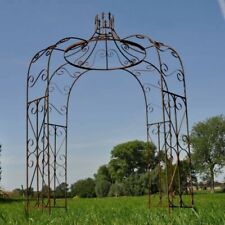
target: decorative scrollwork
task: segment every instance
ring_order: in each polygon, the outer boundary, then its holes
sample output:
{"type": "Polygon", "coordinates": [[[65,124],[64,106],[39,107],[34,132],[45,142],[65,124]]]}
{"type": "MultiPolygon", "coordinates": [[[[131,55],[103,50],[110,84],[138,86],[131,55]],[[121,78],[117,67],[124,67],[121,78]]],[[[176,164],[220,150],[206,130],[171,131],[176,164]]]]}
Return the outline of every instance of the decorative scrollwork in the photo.
{"type": "Polygon", "coordinates": [[[60,156],[59,154],[59,161],[63,162],[63,165],[65,163],[66,159],[66,158],[65,154],[61,154],[60,156]]]}
{"type": "Polygon", "coordinates": [[[60,44],[64,43],[70,40],[72,38],[64,38],[60,40],[59,43],[60,44]]]}
{"type": "Polygon", "coordinates": [[[177,52],[173,49],[170,48],[171,52],[171,55],[176,58],[179,58],[179,56],[177,52]]]}
{"type": "Polygon", "coordinates": [[[64,115],[67,113],[67,106],[64,105],[59,108],[55,107],[52,103],[49,103],[49,110],[50,112],[54,109],[57,113],[63,116],[64,115]]]}
{"type": "Polygon", "coordinates": [[[82,72],[76,71],[72,73],[64,66],[60,68],[56,71],[56,73],[55,74],[60,76],[65,75],[71,76],[70,77],[75,79],[79,77],[81,73],[82,72]]]}
{"type": "Polygon", "coordinates": [[[177,110],[182,110],[183,107],[181,103],[179,101],[178,104],[177,102],[175,106],[177,110]]]}
{"type": "Polygon", "coordinates": [[[132,70],[132,73],[136,76],[140,76],[144,74],[142,73],[147,73],[145,72],[149,73],[157,71],[157,69],[153,64],[149,63],[148,63],[145,65],[146,66],[140,69],[136,69],[132,70]]]}
{"type": "Polygon", "coordinates": [[[169,77],[175,74],[177,74],[177,78],[179,81],[183,81],[183,79],[181,79],[182,73],[182,71],[178,69],[179,70],[174,70],[170,72],[169,73],[169,68],[167,64],[166,63],[162,63],[162,70],[163,74],[165,77],[169,77]]]}
{"type": "Polygon", "coordinates": [[[36,77],[36,79],[34,75],[29,75],[28,78],[28,87],[30,87],[30,88],[34,86],[37,82],[39,79],[40,77],[42,81],[46,81],[48,76],[47,75],[47,71],[46,69],[42,69],[36,77]]]}
{"type": "Polygon", "coordinates": [[[150,102],[147,106],[147,109],[148,113],[152,113],[154,110],[154,108],[152,104],[150,102]]]}
{"type": "Polygon", "coordinates": [[[132,57],[129,59],[130,62],[134,64],[139,61],[139,58],[133,54],[132,54],[128,51],[133,50],[133,52],[137,52],[141,53],[141,52],[133,48],[127,44],[122,44],[121,47],[124,51],[125,52],[130,56],[132,57]]]}
{"type": "Polygon", "coordinates": [[[182,135],[182,140],[185,145],[189,145],[190,143],[190,137],[186,134],[184,135],[182,135]]]}
{"type": "Polygon", "coordinates": [[[178,70],[177,75],[177,79],[181,82],[185,81],[184,80],[184,72],[182,70],[178,70]]]}
{"type": "Polygon", "coordinates": [[[31,61],[31,65],[32,64],[34,63],[38,60],[46,53],[47,49],[46,49],[39,51],[33,58],[31,61]]]}
{"type": "Polygon", "coordinates": [[[60,93],[62,95],[68,95],[70,91],[70,87],[67,85],[64,86],[62,90],[55,82],[51,82],[49,85],[49,92],[51,93],[57,90],[59,94],[60,93]]]}
{"type": "Polygon", "coordinates": [[[38,111],[38,106],[39,105],[35,104],[31,107],[30,108],[31,114],[35,115],[38,111]]]}
{"type": "Polygon", "coordinates": [[[157,127],[153,127],[155,128],[152,128],[151,132],[153,135],[157,135],[158,133],[159,132],[157,127]]]}
{"type": "Polygon", "coordinates": [[[64,56],[65,60],[70,64],[80,68],[96,70],[108,70],[121,69],[129,67],[139,63],[144,59],[146,55],[146,51],[144,47],[143,47],[137,43],[132,42],[125,39],[120,39],[116,34],[114,30],[109,30],[103,37],[103,33],[99,33],[99,31],[96,31],[92,38],[86,41],[77,42],[70,47],[66,49],[64,56]],[[109,65],[108,60],[114,56],[116,56],[118,60],[112,62],[114,63],[109,65]],[[102,46],[102,41],[105,48],[100,48],[97,46],[102,46]],[[106,38],[108,44],[104,44],[106,42],[106,38]]]}
{"type": "Polygon", "coordinates": [[[183,109],[183,102],[182,98],[178,97],[174,97],[175,108],[180,111],[181,110],[183,109]]]}
{"type": "Polygon", "coordinates": [[[28,153],[28,157],[32,154],[34,154],[37,146],[36,140],[35,142],[34,138],[29,138],[27,142],[28,153]]]}
{"type": "Polygon", "coordinates": [[[39,99],[36,99],[38,100],[31,102],[28,106],[28,108],[30,112],[32,115],[37,115],[35,114],[44,112],[44,102],[43,100],[42,102],[43,98],[39,99]]]}
{"type": "Polygon", "coordinates": [[[49,127],[48,125],[49,129],[49,136],[55,136],[55,131],[56,133],[55,129],[57,129],[55,127],[50,125],[49,127]]]}
{"type": "Polygon", "coordinates": [[[56,129],[56,136],[58,137],[62,137],[65,131],[62,131],[62,129],[56,129]]]}
{"type": "Polygon", "coordinates": [[[28,167],[31,168],[34,166],[34,159],[30,160],[32,159],[28,159],[28,167]]]}
{"type": "Polygon", "coordinates": [[[145,83],[144,86],[144,90],[147,94],[148,93],[151,91],[151,84],[145,83]]]}
{"type": "Polygon", "coordinates": [[[137,34],[139,35],[136,35],[135,34],[136,38],[141,39],[145,39],[145,36],[143,35],[137,34]]]}
{"type": "Polygon", "coordinates": [[[45,54],[46,56],[50,56],[52,52],[56,46],[57,45],[52,45],[54,46],[50,46],[46,51],[45,54]]]}

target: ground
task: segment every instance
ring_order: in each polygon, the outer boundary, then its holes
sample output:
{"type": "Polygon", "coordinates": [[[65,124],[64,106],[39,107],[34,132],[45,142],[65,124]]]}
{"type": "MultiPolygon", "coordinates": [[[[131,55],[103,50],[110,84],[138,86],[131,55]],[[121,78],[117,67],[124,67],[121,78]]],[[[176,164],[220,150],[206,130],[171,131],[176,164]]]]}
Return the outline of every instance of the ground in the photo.
{"type": "MultiPolygon", "coordinates": [[[[54,209],[51,216],[48,216],[47,212],[42,213],[42,212],[36,210],[31,212],[29,216],[25,213],[23,201],[1,202],[0,207],[0,224],[31,225],[29,224],[42,225],[48,225],[52,224],[57,225],[225,225],[225,193],[219,193],[211,194],[209,193],[199,193],[195,195],[195,202],[197,210],[197,213],[190,209],[175,209],[169,214],[167,209],[156,208],[148,209],[147,204],[147,196],[139,197],[100,198],[86,199],[74,198],[76,199],[70,199],[68,203],[68,211],[66,212],[61,209],[54,209]]],[[[157,196],[153,196],[153,203],[157,198],[157,196]]]]}

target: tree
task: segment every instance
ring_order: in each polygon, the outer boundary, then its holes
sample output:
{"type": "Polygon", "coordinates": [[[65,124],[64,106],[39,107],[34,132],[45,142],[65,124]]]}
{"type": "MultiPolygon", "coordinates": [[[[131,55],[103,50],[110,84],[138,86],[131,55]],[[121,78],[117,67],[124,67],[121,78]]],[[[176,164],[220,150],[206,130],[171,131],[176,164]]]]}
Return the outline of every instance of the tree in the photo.
{"type": "Polygon", "coordinates": [[[108,167],[108,165],[103,165],[101,166],[100,166],[97,172],[98,173],[94,175],[95,179],[98,180],[104,180],[110,182],[111,182],[111,177],[108,167]]]}
{"type": "Polygon", "coordinates": [[[142,174],[134,173],[124,180],[125,195],[136,196],[138,196],[146,194],[147,184],[147,173],[142,174]]]}
{"type": "Polygon", "coordinates": [[[51,197],[52,194],[52,191],[50,187],[47,185],[43,185],[41,192],[41,195],[44,197],[48,198],[49,193],[51,197]]]}
{"type": "Polygon", "coordinates": [[[109,181],[105,180],[98,179],[100,180],[96,180],[95,192],[98,198],[99,197],[106,197],[108,194],[111,184],[109,181]]]}
{"type": "Polygon", "coordinates": [[[148,162],[153,169],[154,167],[156,162],[155,157],[155,150],[156,148],[152,143],[148,144],[146,142],[135,140],[136,141],[131,141],[124,143],[115,146],[111,152],[111,159],[109,163],[109,171],[111,175],[112,180],[114,181],[121,182],[124,178],[128,178],[131,174],[138,173],[138,174],[147,172],[148,162]]]}
{"type": "Polygon", "coordinates": [[[211,192],[214,192],[214,178],[216,173],[220,173],[222,168],[225,163],[225,117],[221,115],[219,116],[212,117],[202,122],[195,124],[192,129],[191,136],[191,143],[193,151],[192,157],[194,166],[196,170],[201,174],[208,177],[210,181],[211,192]]]}
{"type": "Polygon", "coordinates": [[[111,176],[107,165],[104,165],[100,166],[97,172],[98,173],[94,175],[95,177],[95,181],[96,183],[95,188],[95,192],[98,197],[106,197],[108,194],[111,184],[111,176]]]}
{"type": "Polygon", "coordinates": [[[85,198],[89,198],[97,196],[95,194],[95,182],[92,178],[88,178],[83,180],[78,180],[78,181],[71,185],[71,195],[73,196],[77,196],[85,198]]]}
{"type": "Polygon", "coordinates": [[[170,183],[172,178],[173,178],[173,180],[170,187],[171,189],[171,191],[175,191],[176,194],[180,194],[186,193],[187,195],[190,191],[191,183],[193,187],[194,186],[197,186],[197,178],[194,169],[190,167],[189,159],[186,158],[182,160],[179,160],[179,168],[177,163],[173,163],[173,162],[169,160],[167,166],[167,172],[164,168],[162,171],[161,177],[164,178],[161,180],[161,184],[163,180],[163,190],[166,191],[165,184],[166,177],[170,178],[169,179],[169,183],[170,183]]]}
{"type": "Polygon", "coordinates": [[[34,195],[34,191],[33,187],[29,187],[28,189],[24,189],[24,193],[26,196],[30,196],[33,197],[34,195]]]}
{"type": "Polygon", "coordinates": [[[123,183],[116,183],[118,182],[115,183],[110,186],[110,190],[109,191],[108,196],[112,197],[116,197],[126,195],[126,193],[125,188],[123,183]]]}
{"type": "Polygon", "coordinates": [[[65,196],[65,194],[68,190],[68,184],[64,182],[60,184],[56,187],[55,192],[55,197],[57,198],[61,198],[65,196]]]}
{"type": "Polygon", "coordinates": [[[23,196],[23,190],[19,188],[17,188],[13,190],[11,194],[12,197],[15,198],[19,198],[23,196]]]}
{"type": "MultiPolygon", "coordinates": [[[[179,171],[180,175],[180,185],[181,191],[186,193],[187,194],[190,190],[187,188],[190,187],[190,181],[192,182],[192,186],[196,186],[197,188],[197,180],[196,173],[192,165],[191,164],[191,169],[190,166],[188,158],[180,161],[180,167],[179,171]]],[[[179,188],[177,187],[176,187],[177,189],[179,188]]],[[[178,177],[178,174],[177,175],[178,177]]],[[[177,185],[178,187],[178,184],[177,185]]]]}

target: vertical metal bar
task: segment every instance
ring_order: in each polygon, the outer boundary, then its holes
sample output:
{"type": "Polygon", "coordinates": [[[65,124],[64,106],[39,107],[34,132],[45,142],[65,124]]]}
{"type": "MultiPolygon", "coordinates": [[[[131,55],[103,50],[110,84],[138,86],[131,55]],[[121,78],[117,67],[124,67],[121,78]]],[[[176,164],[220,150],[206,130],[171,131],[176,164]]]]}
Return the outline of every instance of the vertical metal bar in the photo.
{"type": "Polygon", "coordinates": [[[193,189],[192,172],[192,161],[191,157],[190,142],[189,125],[188,115],[187,102],[186,93],[185,76],[184,79],[184,85],[185,97],[184,101],[185,107],[186,123],[187,141],[186,139],[187,143],[188,159],[189,169],[189,173],[190,179],[189,177],[190,181],[188,182],[190,182],[189,187],[190,185],[190,201],[191,207],[194,207],[194,194],[193,189]]]}
{"type": "MultiPolygon", "coordinates": [[[[67,100],[66,105],[66,122],[65,120],[66,126],[66,146],[65,144],[66,148],[65,155],[66,159],[65,157],[66,162],[65,167],[65,176],[66,174],[65,179],[67,185],[67,156],[68,140],[68,117],[69,113],[68,109],[69,109],[70,96],[72,89],[73,88],[75,84],[81,76],[88,72],[88,70],[86,70],[82,72],[73,82],[71,86],[69,91],[67,100]]],[[[65,208],[67,211],[68,206],[67,197],[67,189],[65,192],[65,208]]]]}
{"type": "Polygon", "coordinates": [[[53,174],[54,178],[53,176],[54,181],[53,194],[54,203],[53,203],[55,207],[56,205],[56,198],[55,194],[56,186],[56,162],[57,146],[57,139],[56,141],[57,135],[57,126],[55,125],[53,125],[54,131],[54,166],[53,164],[54,172],[54,176],[53,174]]]}
{"type": "Polygon", "coordinates": [[[162,118],[164,134],[164,144],[165,157],[166,169],[166,182],[167,194],[168,210],[170,213],[170,204],[169,191],[168,184],[169,186],[168,177],[168,169],[167,150],[167,142],[166,131],[166,127],[165,120],[166,122],[165,115],[165,97],[163,92],[164,90],[164,82],[165,82],[163,78],[163,71],[161,58],[159,50],[160,46],[160,45],[156,43],[155,46],[156,51],[157,53],[160,69],[160,86],[161,96],[162,114],[162,118]]]}
{"type": "MultiPolygon", "coordinates": [[[[172,123],[173,123],[171,116],[171,99],[169,93],[165,93],[164,96],[167,96],[167,103],[168,101],[166,108],[167,106],[167,114],[169,123],[168,124],[168,136],[167,138],[167,133],[165,134],[166,136],[166,144],[165,142],[166,148],[166,164],[167,176],[166,174],[167,180],[168,198],[169,210],[170,212],[172,208],[173,210],[173,200],[174,196],[173,189],[172,190],[173,185],[171,185],[173,181],[173,159],[173,152],[172,148],[173,144],[172,123]],[[168,139],[169,143],[168,145],[167,139],[168,139]],[[169,154],[169,158],[168,160],[168,156],[169,154]]],[[[166,101],[165,98],[164,101],[166,101]]]]}
{"type": "Polygon", "coordinates": [[[168,154],[167,143],[166,130],[165,109],[165,97],[163,91],[163,81],[162,76],[163,76],[161,73],[161,88],[162,100],[163,122],[164,137],[164,141],[165,145],[164,143],[165,158],[166,168],[165,166],[166,170],[166,182],[167,196],[168,206],[167,206],[170,213],[170,198],[169,189],[168,172],[168,167],[169,165],[167,156],[168,154]]]}
{"type": "Polygon", "coordinates": [[[47,177],[48,181],[48,211],[50,215],[51,212],[51,203],[50,188],[51,183],[50,178],[50,143],[49,128],[49,108],[48,110],[49,104],[49,95],[47,98],[47,143],[48,141],[47,150],[47,162],[48,174],[47,172],[48,178],[47,177]]]}
{"type": "Polygon", "coordinates": [[[29,170],[28,172],[29,164],[28,166],[29,162],[28,155],[29,150],[28,147],[29,131],[28,132],[29,128],[28,126],[29,112],[28,95],[28,86],[27,84],[27,88],[26,105],[26,192],[23,194],[25,194],[26,204],[25,209],[28,214],[29,212],[29,198],[28,194],[29,182],[29,170]]]}
{"type": "Polygon", "coordinates": [[[50,190],[51,182],[50,165],[50,140],[49,123],[50,119],[49,110],[49,92],[50,78],[49,73],[50,67],[50,63],[52,51],[54,49],[49,49],[49,56],[47,66],[47,78],[46,95],[47,93],[46,102],[47,122],[46,120],[47,124],[47,157],[48,177],[48,210],[49,216],[51,213],[51,201],[50,190]]]}
{"type": "Polygon", "coordinates": [[[159,204],[161,207],[162,203],[162,194],[161,179],[161,160],[160,153],[161,149],[160,140],[160,128],[161,124],[159,122],[157,125],[158,144],[158,177],[159,181],[158,179],[159,192],[159,196],[160,200],[159,204]]]}
{"type": "Polygon", "coordinates": [[[147,130],[148,137],[147,141],[147,145],[148,161],[148,205],[150,209],[151,205],[151,188],[152,184],[151,177],[151,168],[150,159],[151,161],[150,156],[151,158],[150,151],[150,147],[149,132],[149,126],[147,130]]]}
{"type": "MultiPolygon", "coordinates": [[[[45,176],[44,178],[45,174],[45,134],[46,126],[47,125],[43,124],[44,128],[43,129],[43,142],[42,157],[42,190],[43,190],[44,184],[45,186],[45,180],[44,182],[45,176]]],[[[44,196],[42,191],[41,192],[41,202],[42,202],[41,204],[42,212],[45,206],[44,205],[44,196]]],[[[46,108],[45,110],[45,104],[44,107],[44,114],[45,116],[45,112],[46,108]]],[[[44,105],[45,103],[45,98],[44,100],[44,105]]]]}
{"type": "MultiPolygon", "coordinates": [[[[186,121],[186,126],[187,138],[187,142],[188,160],[189,166],[190,172],[189,170],[190,181],[190,185],[191,207],[194,207],[194,195],[193,190],[192,173],[192,162],[191,157],[190,140],[189,124],[188,113],[187,96],[186,87],[186,83],[184,69],[183,63],[179,55],[180,54],[177,54],[181,67],[182,74],[183,78],[183,82],[184,98],[185,109],[186,121]]],[[[172,51],[176,52],[175,50],[172,51]]]]}
{"type": "MultiPolygon", "coordinates": [[[[106,70],[108,70],[108,45],[107,38],[105,38],[105,48],[106,62],[106,70]]],[[[106,35],[106,27],[105,29],[105,37],[106,35]]]]}
{"type": "Polygon", "coordinates": [[[167,96],[167,100],[164,100],[168,102],[167,105],[167,110],[166,110],[168,118],[169,123],[168,124],[168,138],[166,133],[166,139],[168,139],[169,143],[169,145],[167,141],[165,142],[167,150],[166,155],[167,161],[166,165],[167,171],[168,189],[169,206],[172,210],[173,202],[173,198],[174,198],[173,194],[173,190],[171,188],[174,186],[170,184],[173,182],[173,166],[173,152],[172,148],[173,144],[172,124],[173,122],[171,116],[171,101],[169,93],[165,93],[166,98],[167,96]],[[169,159],[167,158],[168,156],[169,154],[169,159]]]}
{"type": "Polygon", "coordinates": [[[36,103],[36,109],[37,107],[36,116],[36,137],[37,141],[36,148],[36,168],[37,166],[36,170],[37,172],[36,176],[36,180],[37,184],[36,183],[37,193],[37,206],[39,207],[40,202],[39,201],[39,134],[38,136],[39,132],[39,111],[38,107],[39,109],[39,104],[41,100],[37,100],[36,103]]]}
{"type": "Polygon", "coordinates": [[[66,212],[68,208],[67,206],[68,202],[67,204],[67,126],[63,129],[65,129],[65,141],[66,139],[65,146],[65,206],[66,212]]]}
{"type": "Polygon", "coordinates": [[[175,96],[173,96],[174,106],[174,113],[175,127],[175,131],[176,145],[176,149],[177,165],[177,176],[178,182],[179,198],[179,206],[182,207],[182,197],[181,186],[180,169],[180,160],[179,156],[180,158],[179,149],[179,139],[177,119],[177,107],[176,103],[177,97],[175,96]]]}
{"type": "Polygon", "coordinates": [[[173,203],[174,197],[174,190],[172,189],[173,185],[171,185],[173,182],[174,177],[173,172],[173,147],[172,149],[173,143],[173,132],[172,127],[173,123],[171,109],[171,97],[169,93],[166,94],[168,103],[167,107],[168,107],[167,117],[168,115],[168,120],[170,121],[168,125],[169,131],[168,131],[169,133],[168,137],[169,141],[169,145],[167,145],[169,153],[169,157],[170,157],[168,161],[168,181],[169,200],[170,208],[173,209],[173,207],[174,201],[173,203]]]}
{"type": "Polygon", "coordinates": [[[144,96],[145,102],[145,106],[146,122],[146,133],[147,149],[147,157],[148,155],[147,164],[148,181],[148,206],[150,209],[151,205],[151,189],[152,185],[151,178],[151,161],[150,156],[151,158],[150,149],[150,142],[149,125],[149,118],[148,105],[147,100],[146,93],[143,86],[139,80],[135,77],[139,83],[142,89],[144,96]]]}
{"type": "Polygon", "coordinates": [[[28,160],[29,154],[28,140],[29,138],[29,105],[30,107],[29,100],[29,76],[31,65],[31,63],[30,63],[27,75],[26,86],[26,187],[25,198],[26,203],[25,206],[25,210],[29,215],[29,198],[28,194],[29,182],[29,158],[28,160]]]}
{"type": "Polygon", "coordinates": [[[189,127],[188,117],[187,106],[187,100],[185,95],[185,101],[184,99],[185,105],[185,111],[186,119],[186,123],[187,141],[186,139],[187,143],[186,142],[187,146],[188,156],[189,172],[189,179],[190,179],[189,183],[190,199],[190,203],[191,207],[194,207],[194,194],[193,189],[192,172],[192,164],[191,155],[190,144],[189,127]]]}

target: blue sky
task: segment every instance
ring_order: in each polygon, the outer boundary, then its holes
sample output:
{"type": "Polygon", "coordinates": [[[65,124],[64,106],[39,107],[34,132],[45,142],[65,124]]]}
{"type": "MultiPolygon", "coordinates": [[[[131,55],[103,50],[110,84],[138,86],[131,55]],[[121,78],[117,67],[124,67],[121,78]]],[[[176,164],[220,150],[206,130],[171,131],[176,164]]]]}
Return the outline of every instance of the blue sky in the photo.
{"type": "MultiPolygon", "coordinates": [[[[90,1],[84,0],[60,0],[37,1],[19,0],[0,0],[0,64],[1,68],[0,95],[0,142],[3,146],[2,161],[3,173],[2,186],[8,189],[12,189],[25,183],[25,87],[26,75],[30,59],[37,51],[50,45],[67,36],[76,36],[88,39],[94,30],[94,18],[97,13],[110,11],[115,17],[115,27],[121,38],[136,33],[145,34],[158,41],[164,42],[177,49],[183,60],[186,73],[190,126],[199,121],[225,112],[225,18],[221,6],[222,0],[188,0],[144,0],[140,1],[132,0],[127,1],[115,0],[94,0],[90,1]]],[[[139,90],[129,76],[122,76],[111,73],[106,74],[100,73],[95,73],[82,78],[73,93],[70,123],[70,134],[71,138],[69,144],[69,184],[77,179],[92,176],[98,167],[108,161],[112,147],[121,142],[134,139],[145,139],[143,99],[139,90]]]]}

